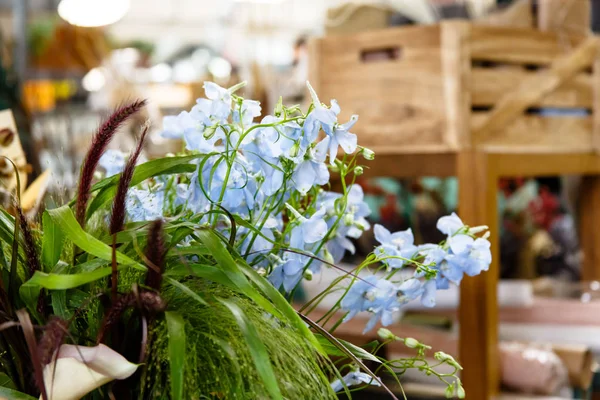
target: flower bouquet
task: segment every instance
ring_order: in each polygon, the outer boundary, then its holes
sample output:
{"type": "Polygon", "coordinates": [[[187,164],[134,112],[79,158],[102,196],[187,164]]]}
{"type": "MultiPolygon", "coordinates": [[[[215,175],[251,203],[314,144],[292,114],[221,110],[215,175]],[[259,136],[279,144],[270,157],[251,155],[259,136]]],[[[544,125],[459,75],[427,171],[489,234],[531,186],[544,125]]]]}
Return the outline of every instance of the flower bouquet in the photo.
{"type": "Polygon", "coordinates": [[[337,119],[340,109],[336,101],[324,106],[309,85],[313,101],[307,111],[277,103],[274,113],[254,122],[261,115],[260,103],[236,95],[242,84],[227,89],[205,82],[206,98],[199,99],[191,111],[164,118],[163,137],[184,139],[182,152],[142,163],[137,163],[150,128],[143,126],[137,147],[129,155],[105,150],[119,127],[144,106],[143,100],[124,105],[101,124],[82,165],[76,196],[68,205],[45,211],[35,222],[25,218],[16,197],[13,211],[0,211],[0,396],[12,399],[331,399],[374,384],[396,397],[383,383],[412,367],[437,376],[448,385],[446,395],[464,397],[464,390],[455,374],[461,368],[450,355],[435,352],[436,365],[427,364],[429,347],[412,338],[400,338],[382,327],[379,331],[380,342],[360,347],[334,337],[337,326],[361,313],[371,315],[364,330],[393,323],[393,313],[417,298],[426,306],[434,306],[436,291],[459,283],[464,274],[472,276],[488,269],[491,259],[485,227],[467,227],[455,214],[439,219],[438,228],[448,237],[443,243],[415,245],[411,230],[393,233],[376,224],[373,229],[379,245],[351,272],[337,266],[346,252],[354,252],[353,241],[370,227],[362,189],[353,181],[364,172],[358,161],[374,159],[373,152],[357,145],[357,136],[350,132],[358,117],[342,125],[337,119]],[[292,300],[303,280],[314,279],[324,267],[339,270],[339,275],[322,294],[294,308],[292,300]],[[376,355],[379,347],[393,341],[403,341],[414,357],[388,361],[376,355]],[[311,316],[320,301],[327,295],[339,296],[334,306],[317,319],[311,316]],[[440,364],[451,365],[452,374],[436,372],[440,364]],[[332,181],[342,189],[339,193],[331,192],[332,181]]]}

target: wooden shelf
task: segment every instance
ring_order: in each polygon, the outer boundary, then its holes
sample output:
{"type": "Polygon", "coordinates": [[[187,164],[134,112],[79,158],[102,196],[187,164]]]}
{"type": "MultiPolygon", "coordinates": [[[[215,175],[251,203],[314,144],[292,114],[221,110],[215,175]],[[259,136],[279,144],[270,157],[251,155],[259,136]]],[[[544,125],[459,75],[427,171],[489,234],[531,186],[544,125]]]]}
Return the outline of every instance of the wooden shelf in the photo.
{"type": "MultiPolygon", "coordinates": [[[[499,391],[498,321],[502,318],[550,318],[556,304],[541,301],[528,316],[520,311],[498,310],[496,293],[499,271],[499,228],[497,210],[497,187],[499,178],[515,176],[549,176],[567,174],[587,174],[581,197],[581,243],[584,254],[583,280],[600,279],[600,117],[600,39],[595,36],[560,34],[527,28],[495,27],[471,24],[465,21],[445,21],[437,25],[403,27],[351,35],[327,37],[311,41],[310,81],[323,100],[337,99],[342,109],[341,121],[356,113],[361,117],[355,128],[360,144],[379,151],[374,161],[368,164],[367,176],[405,177],[414,176],[457,176],[459,181],[459,215],[469,225],[486,225],[490,227],[493,259],[489,272],[462,281],[461,290],[459,359],[464,368],[462,379],[470,398],[482,400],[495,398],[499,391]],[[554,107],[591,110],[590,115],[549,116],[530,112],[540,107],[554,107]],[[370,57],[376,52],[392,55],[388,58],[370,57]]],[[[571,320],[583,319],[587,308],[582,306],[581,311],[567,316],[571,320]]]]}

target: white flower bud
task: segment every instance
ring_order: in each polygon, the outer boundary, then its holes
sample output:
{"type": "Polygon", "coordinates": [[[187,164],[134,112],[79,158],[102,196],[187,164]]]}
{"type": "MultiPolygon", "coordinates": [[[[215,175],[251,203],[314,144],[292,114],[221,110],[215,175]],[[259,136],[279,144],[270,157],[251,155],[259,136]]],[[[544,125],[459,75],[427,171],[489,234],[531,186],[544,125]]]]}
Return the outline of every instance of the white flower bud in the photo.
{"type": "Polygon", "coordinates": [[[443,362],[456,368],[462,370],[462,367],[456,361],[452,356],[440,351],[441,352],[437,352],[434,354],[434,358],[439,361],[443,362]]]}
{"type": "Polygon", "coordinates": [[[259,275],[264,277],[265,276],[267,275],[267,272],[265,268],[262,267],[256,270],[256,271],[259,275]]]}
{"type": "Polygon", "coordinates": [[[350,226],[354,224],[354,215],[352,214],[345,214],[344,217],[343,221],[346,226],[350,226]]]}
{"type": "Polygon", "coordinates": [[[311,281],[313,277],[313,272],[308,269],[306,269],[303,274],[305,280],[310,281],[311,281]]]}
{"type": "Polygon", "coordinates": [[[448,398],[453,398],[454,396],[454,384],[449,384],[445,391],[445,397],[448,398]]]}
{"type": "Polygon", "coordinates": [[[354,169],[354,174],[357,176],[359,176],[363,174],[364,172],[364,170],[362,166],[356,166],[354,169]]]}
{"type": "Polygon", "coordinates": [[[457,397],[460,399],[464,399],[466,396],[466,394],[464,389],[459,382],[457,390],[457,397]]]}
{"type": "Polygon", "coordinates": [[[218,125],[213,125],[205,128],[203,135],[206,140],[207,138],[207,140],[212,138],[216,132],[218,125]]]}
{"type": "Polygon", "coordinates": [[[485,225],[480,225],[482,226],[471,227],[469,228],[468,233],[474,235],[489,230],[489,227],[485,225]]]}
{"type": "Polygon", "coordinates": [[[367,160],[374,160],[375,156],[375,153],[371,150],[367,148],[363,148],[362,153],[363,157],[367,160]]]}
{"type": "Polygon", "coordinates": [[[397,336],[392,333],[389,329],[384,328],[380,328],[378,331],[378,336],[384,340],[396,340],[397,338],[397,336]]]}
{"type": "Polygon", "coordinates": [[[409,348],[417,348],[420,344],[420,342],[413,338],[405,338],[404,341],[405,346],[406,346],[409,348]]]}
{"type": "Polygon", "coordinates": [[[335,262],[335,261],[331,253],[326,249],[324,249],[323,254],[323,258],[327,263],[334,264],[335,262]]]}

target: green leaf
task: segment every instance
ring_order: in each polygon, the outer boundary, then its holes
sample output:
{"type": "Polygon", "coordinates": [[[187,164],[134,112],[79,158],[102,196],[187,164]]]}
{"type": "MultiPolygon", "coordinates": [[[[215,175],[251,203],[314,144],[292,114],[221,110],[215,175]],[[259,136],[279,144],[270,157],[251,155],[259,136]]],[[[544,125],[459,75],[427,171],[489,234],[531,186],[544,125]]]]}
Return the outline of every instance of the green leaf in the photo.
{"type": "Polygon", "coordinates": [[[249,266],[243,264],[240,268],[247,277],[267,296],[297,329],[302,333],[321,354],[325,354],[318,340],[302,320],[295,310],[277,289],[275,289],[273,285],[249,266]]]}
{"type": "Polygon", "coordinates": [[[181,290],[182,292],[190,297],[195,300],[202,305],[208,305],[208,303],[197,294],[188,287],[185,285],[171,278],[167,277],[166,280],[173,286],[181,290]]]}
{"type": "Polygon", "coordinates": [[[47,211],[44,211],[42,219],[43,225],[42,248],[42,262],[46,270],[47,271],[51,270],[59,260],[62,251],[64,240],[64,236],[61,230],[55,224],[47,211]]]}
{"type": "MultiPolygon", "coordinates": [[[[162,158],[150,161],[136,166],[134,174],[130,185],[134,186],[149,178],[161,175],[187,173],[193,172],[198,167],[190,162],[197,159],[206,157],[208,155],[200,154],[187,156],[162,158]]],[[[97,210],[114,197],[117,185],[120,178],[120,174],[102,180],[93,186],[91,190],[93,192],[99,191],[91,203],[87,213],[87,219],[97,210]]]]}
{"type": "Polygon", "coordinates": [[[4,399],[17,400],[37,400],[37,399],[26,394],[4,387],[0,387],[0,398],[4,399]]]}
{"type": "MultiPolygon", "coordinates": [[[[338,339],[339,342],[345,346],[348,351],[349,351],[358,358],[376,362],[381,363],[379,359],[364,349],[344,340],[338,339]]],[[[346,357],[347,353],[342,351],[336,346],[327,338],[320,334],[316,334],[317,339],[321,345],[324,350],[326,351],[327,355],[339,357],[346,357]]]]}
{"type": "MultiPolygon", "coordinates": [[[[48,211],[50,216],[55,224],[59,226],[65,236],[69,238],[77,247],[97,257],[108,261],[112,260],[112,251],[111,247],[84,231],[75,218],[71,209],[67,206],[65,206],[48,211]]],[[[127,256],[119,252],[116,252],[117,263],[124,265],[131,266],[137,269],[145,271],[146,267],[143,266],[127,256]]]]}
{"type": "Polygon", "coordinates": [[[224,304],[231,312],[235,319],[246,341],[258,375],[262,380],[269,394],[272,399],[283,399],[267,350],[256,329],[249,319],[245,316],[243,312],[234,302],[220,298],[220,302],[224,304]]]}
{"type": "Polygon", "coordinates": [[[72,274],[66,274],[44,273],[40,271],[36,271],[32,278],[25,282],[21,287],[33,286],[37,286],[52,290],[63,290],[75,288],[95,281],[110,275],[112,271],[112,267],[106,267],[87,272],[72,274]]]}
{"type": "Polygon", "coordinates": [[[239,292],[239,290],[236,286],[220,268],[211,265],[195,264],[189,264],[187,265],[179,265],[173,268],[168,268],[165,273],[165,276],[189,276],[191,275],[216,282],[239,292]]]}
{"type": "Polygon", "coordinates": [[[67,320],[71,318],[72,314],[67,307],[67,301],[66,290],[57,290],[50,293],[53,312],[55,315],[67,320]]]}
{"type": "Polygon", "coordinates": [[[0,373],[0,387],[5,388],[12,389],[16,389],[16,388],[13,382],[10,377],[6,374],[4,373],[0,373]]]}
{"type": "Polygon", "coordinates": [[[225,245],[213,231],[205,229],[197,232],[197,234],[204,245],[208,248],[218,265],[229,279],[238,289],[242,293],[254,301],[258,305],[266,311],[277,317],[281,316],[280,311],[267,299],[256,290],[250,283],[229,252],[225,245]]]}
{"type": "Polygon", "coordinates": [[[171,400],[179,400],[183,399],[184,380],[185,370],[186,338],[185,327],[185,322],[183,318],[178,312],[166,311],[165,315],[169,338],[168,348],[169,354],[170,371],[171,395],[171,400]]]}

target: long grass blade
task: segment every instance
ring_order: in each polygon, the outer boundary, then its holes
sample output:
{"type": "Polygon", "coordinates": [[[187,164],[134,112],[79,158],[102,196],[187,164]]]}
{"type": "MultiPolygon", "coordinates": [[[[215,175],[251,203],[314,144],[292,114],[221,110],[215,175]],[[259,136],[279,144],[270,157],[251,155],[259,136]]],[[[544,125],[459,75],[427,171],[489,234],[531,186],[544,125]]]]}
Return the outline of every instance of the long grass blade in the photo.
{"type": "Polygon", "coordinates": [[[171,400],[182,400],[184,393],[185,364],[186,344],[185,322],[182,316],[176,312],[166,311],[165,315],[169,338],[168,347],[170,368],[171,396],[171,400]]]}
{"type": "Polygon", "coordinates": [[[245,316],[243,312],[234,302],[223,299],[218,300],[229,309],[234,317],[247,343],[249,351],[255,365],[257,373],[262,380],[269,394],[272,399],[283,399],[282,395],[278,385],[277,379],[273,370],[270,358],[266,348],[259,335],[256,329],[249,319],[245,316]]]}
{"type": "Polygon", "coordinates": [[[349,358],[355,362],[360,368],[368,374],[383,387],[393,400],[399,400],[390,389],[383,383],[379,377],[375,374],[364,364],[360,358],[354,355],[352,351],[347,348],[336,338],[332,335],[326,330],[306,316],[299,314],[302,319],[314,329],[333,344],[349,358]]]}

